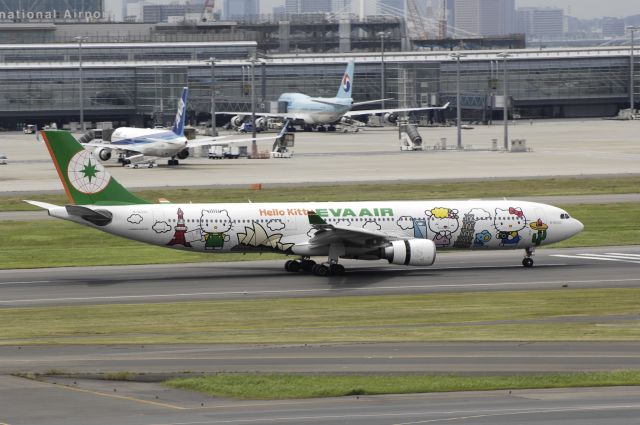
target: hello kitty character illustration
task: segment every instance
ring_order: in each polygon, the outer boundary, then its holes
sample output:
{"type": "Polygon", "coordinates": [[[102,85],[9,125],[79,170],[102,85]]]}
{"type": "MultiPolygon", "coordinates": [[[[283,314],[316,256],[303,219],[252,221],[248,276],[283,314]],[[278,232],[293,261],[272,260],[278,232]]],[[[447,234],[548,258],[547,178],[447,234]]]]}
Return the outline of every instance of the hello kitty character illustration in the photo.
{"type": "Polygon", "coordinates": [[[517,245],[521,239],[519,232],[525,229],[527,223],[526,218],[521,208],[515,208],[511,207],[508,209],[495,209],[496,213],[494,219],[494,226],[498,231],[496,238],[501,241],[500,246],[513,245],[517,245]]]}
{"type": "Polygon", "coordinates": [[[200,221],[201,240],[204,240],[205,244],[205,250],[223,250],[224,242],[229,241],[230,237],[225,233],[232,229],[232,222],[228,214],[227,210],[202,210],[200,221]]]}
{"type": "Polygon", "coordinates": [[[459,221],[458,210],[455,209],[443,208],[438,207],[424,212],[428,218],[428,227],[436,236],[432,239],[437,247],[447,247],[451,244],[452,234],[458,230],[459,226],[459,221]]]}

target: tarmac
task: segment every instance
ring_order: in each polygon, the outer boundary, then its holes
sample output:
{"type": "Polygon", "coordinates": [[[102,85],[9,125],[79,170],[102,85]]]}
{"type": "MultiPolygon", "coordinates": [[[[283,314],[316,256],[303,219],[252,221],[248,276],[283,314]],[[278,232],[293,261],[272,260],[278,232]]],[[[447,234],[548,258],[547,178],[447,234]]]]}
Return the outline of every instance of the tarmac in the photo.
{"type": "MultiPolygon", "coordinates": [[[[113,159],[107,163],[110,172],[128,188],[215,186],[245,186],[257,183],[268,185],[293,184],[300,185],[331,184],[347,182],[381,182],[431,181],[500,178],[528,178],[558,176],[588,176],[640,174],[640,121],[576,120],[518,122],[510,127],[510,139],[526,139],[530,152],[518,153],[491,151],[493,138],[501,148],[503,126],[496,124],[463,131],[464,151],[433,149],[445,137],[449,148],[456,146],[456,127],[419,128],[427,150],[419,152],[401,152],[396,128],[369,128],[357,133],[297,133],[293,157],[288,159],[263,159],[210,160],[205,158],[187,158],[177,167],[169,167],[159,160],[160,167],[152,169],[131,169],[118,166],[113,159]]],[[[0,134],[0,153],[9,156],[10,165],[0,167],[0,192],[60,191],[61,187],[45,146],[32,135],[10,132],[0,134]]],[[[271,141],[262,141],[257,148],[262,152],[270,150],[271,141]]]]}

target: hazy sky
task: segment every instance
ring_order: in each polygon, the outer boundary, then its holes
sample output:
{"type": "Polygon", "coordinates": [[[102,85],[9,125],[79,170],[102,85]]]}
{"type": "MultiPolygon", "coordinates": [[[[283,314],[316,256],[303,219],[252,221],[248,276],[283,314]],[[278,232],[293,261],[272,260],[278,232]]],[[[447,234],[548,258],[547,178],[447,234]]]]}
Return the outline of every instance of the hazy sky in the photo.
{"type": "MultiPolygon", "coordinates": [[[[640,0],[516,0],[516,7],[557,7],[564,8],[566,14],[570,5],[571,7],[571,15],[579,18],[586,19],[608,16],[624,16],[640,14],[640,0]]],[[[261,0],[261,5],[264,13],[270,13],[273,6],[284,4],[284,0],[261,0]]],[[[374,11],[376,0],[365,0],[368,5],[367,9],[374,11]]],[[[351,0],[356,6],[360,0],[351,0]]]]}

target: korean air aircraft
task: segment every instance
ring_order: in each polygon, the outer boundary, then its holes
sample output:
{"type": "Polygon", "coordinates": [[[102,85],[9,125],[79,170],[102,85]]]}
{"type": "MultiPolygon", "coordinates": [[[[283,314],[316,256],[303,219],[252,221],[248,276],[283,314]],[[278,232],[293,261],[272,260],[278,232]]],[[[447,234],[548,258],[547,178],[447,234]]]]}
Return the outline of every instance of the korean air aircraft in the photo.
{"type": "MultiPolygon", "coordinates": [[[[115,130],[112,135],[112,142],[106,143],[88,142],[83,146],[95,147],[95,153],[103,161],[108,161],[111,157],[113,151],[119,152],[120,156],[119,161],[124,165],[144,162],[146,157],[156,157],[169,158],[168,165],[179,165],[179,160],[185,160],[189,155],[189,148],[205,146],[222,145],[226,146],[232,144],[245,143],[253,140],[252,138],[234,139],[226,139],[227,136],[199,138],[194,140],[187,140],[184,133],[188,95],[188,88],[184,87],[179,101],[175,119],[171,130],[161,129],[147,129],[127,127],[121,127],[115,130]]],[[[255,140],[274,140],[280,136],[256,138],[255,140]]]]}
{"type": "Polygon", "coordinates": [[[583,229],[583,225],[563,210],[549,205],[514,200],[488,201],[388,201],[360,202],[224,203],[155,204],[139,198],[122,187],[89,151],[85,150],[68,132],[44,130],[43,136],[69,200],[67,205],[61,206],[35,201],[26,201],[47,210],[49,215],[134,240],[185,251],[217,253],[234,252],[274,252],[298,257],[285,262],[285,269],[290,272],[311,272],[319,276],[340,275],[346,272],[339,259],[382,260],[401,266],[431,266],[440,250],[523,250],[525,254],[522,265],[532,267],[535,247],[548,245],[574,236],[583,229]],[[310,257],[326,257],[325,261],[316,264],[310,257]]]}
{"type": "MultiPolygon", "coordinates": [[[[350,118],[355,116],[383,114],[386,121],[392,123],[396,122],[398,113],[405,112],[447,109],[449,104],[439,107],[427,107],[407,108],[360,110],[352,111],[352,107],[381,102],[381,99],[354,103],[352,97],[354,78],[354,70],[355,64],[352,60],[347,66],[339,87],[336,97],[329,98],[313,97],[300,93],[284,93],[279,97],[278,102],[285,102],[287,106],[287,111],[283,113],[255,113],[260,118],[256,120],[256,126],[264,128],[268,118],[278,118],[296,124],[303,125],[307,129],[316,128],[320,130],[325,130],[325,125],[332,126],[338,123],[351,123],[350,118]]],[[[236,127],[240,127],[249,114],[245,112],[221,112],[220,114],[234,115],[231,120],[231,124],[236,127]]]]}

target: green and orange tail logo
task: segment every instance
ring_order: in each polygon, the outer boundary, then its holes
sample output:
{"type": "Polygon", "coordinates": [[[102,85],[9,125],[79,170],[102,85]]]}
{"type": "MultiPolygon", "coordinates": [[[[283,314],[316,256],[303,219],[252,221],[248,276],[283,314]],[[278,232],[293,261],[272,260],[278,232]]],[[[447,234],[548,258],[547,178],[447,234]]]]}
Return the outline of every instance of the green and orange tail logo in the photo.
{"type": "Polygon", "coordinates": [[[69,132],[56,130],[43,130],[42,135],[70,202],[77,205],[95,205],[144,204],[149,203],[137,197],[128,191],[116,181],[92,153],[84,148],[69,132]]]}

